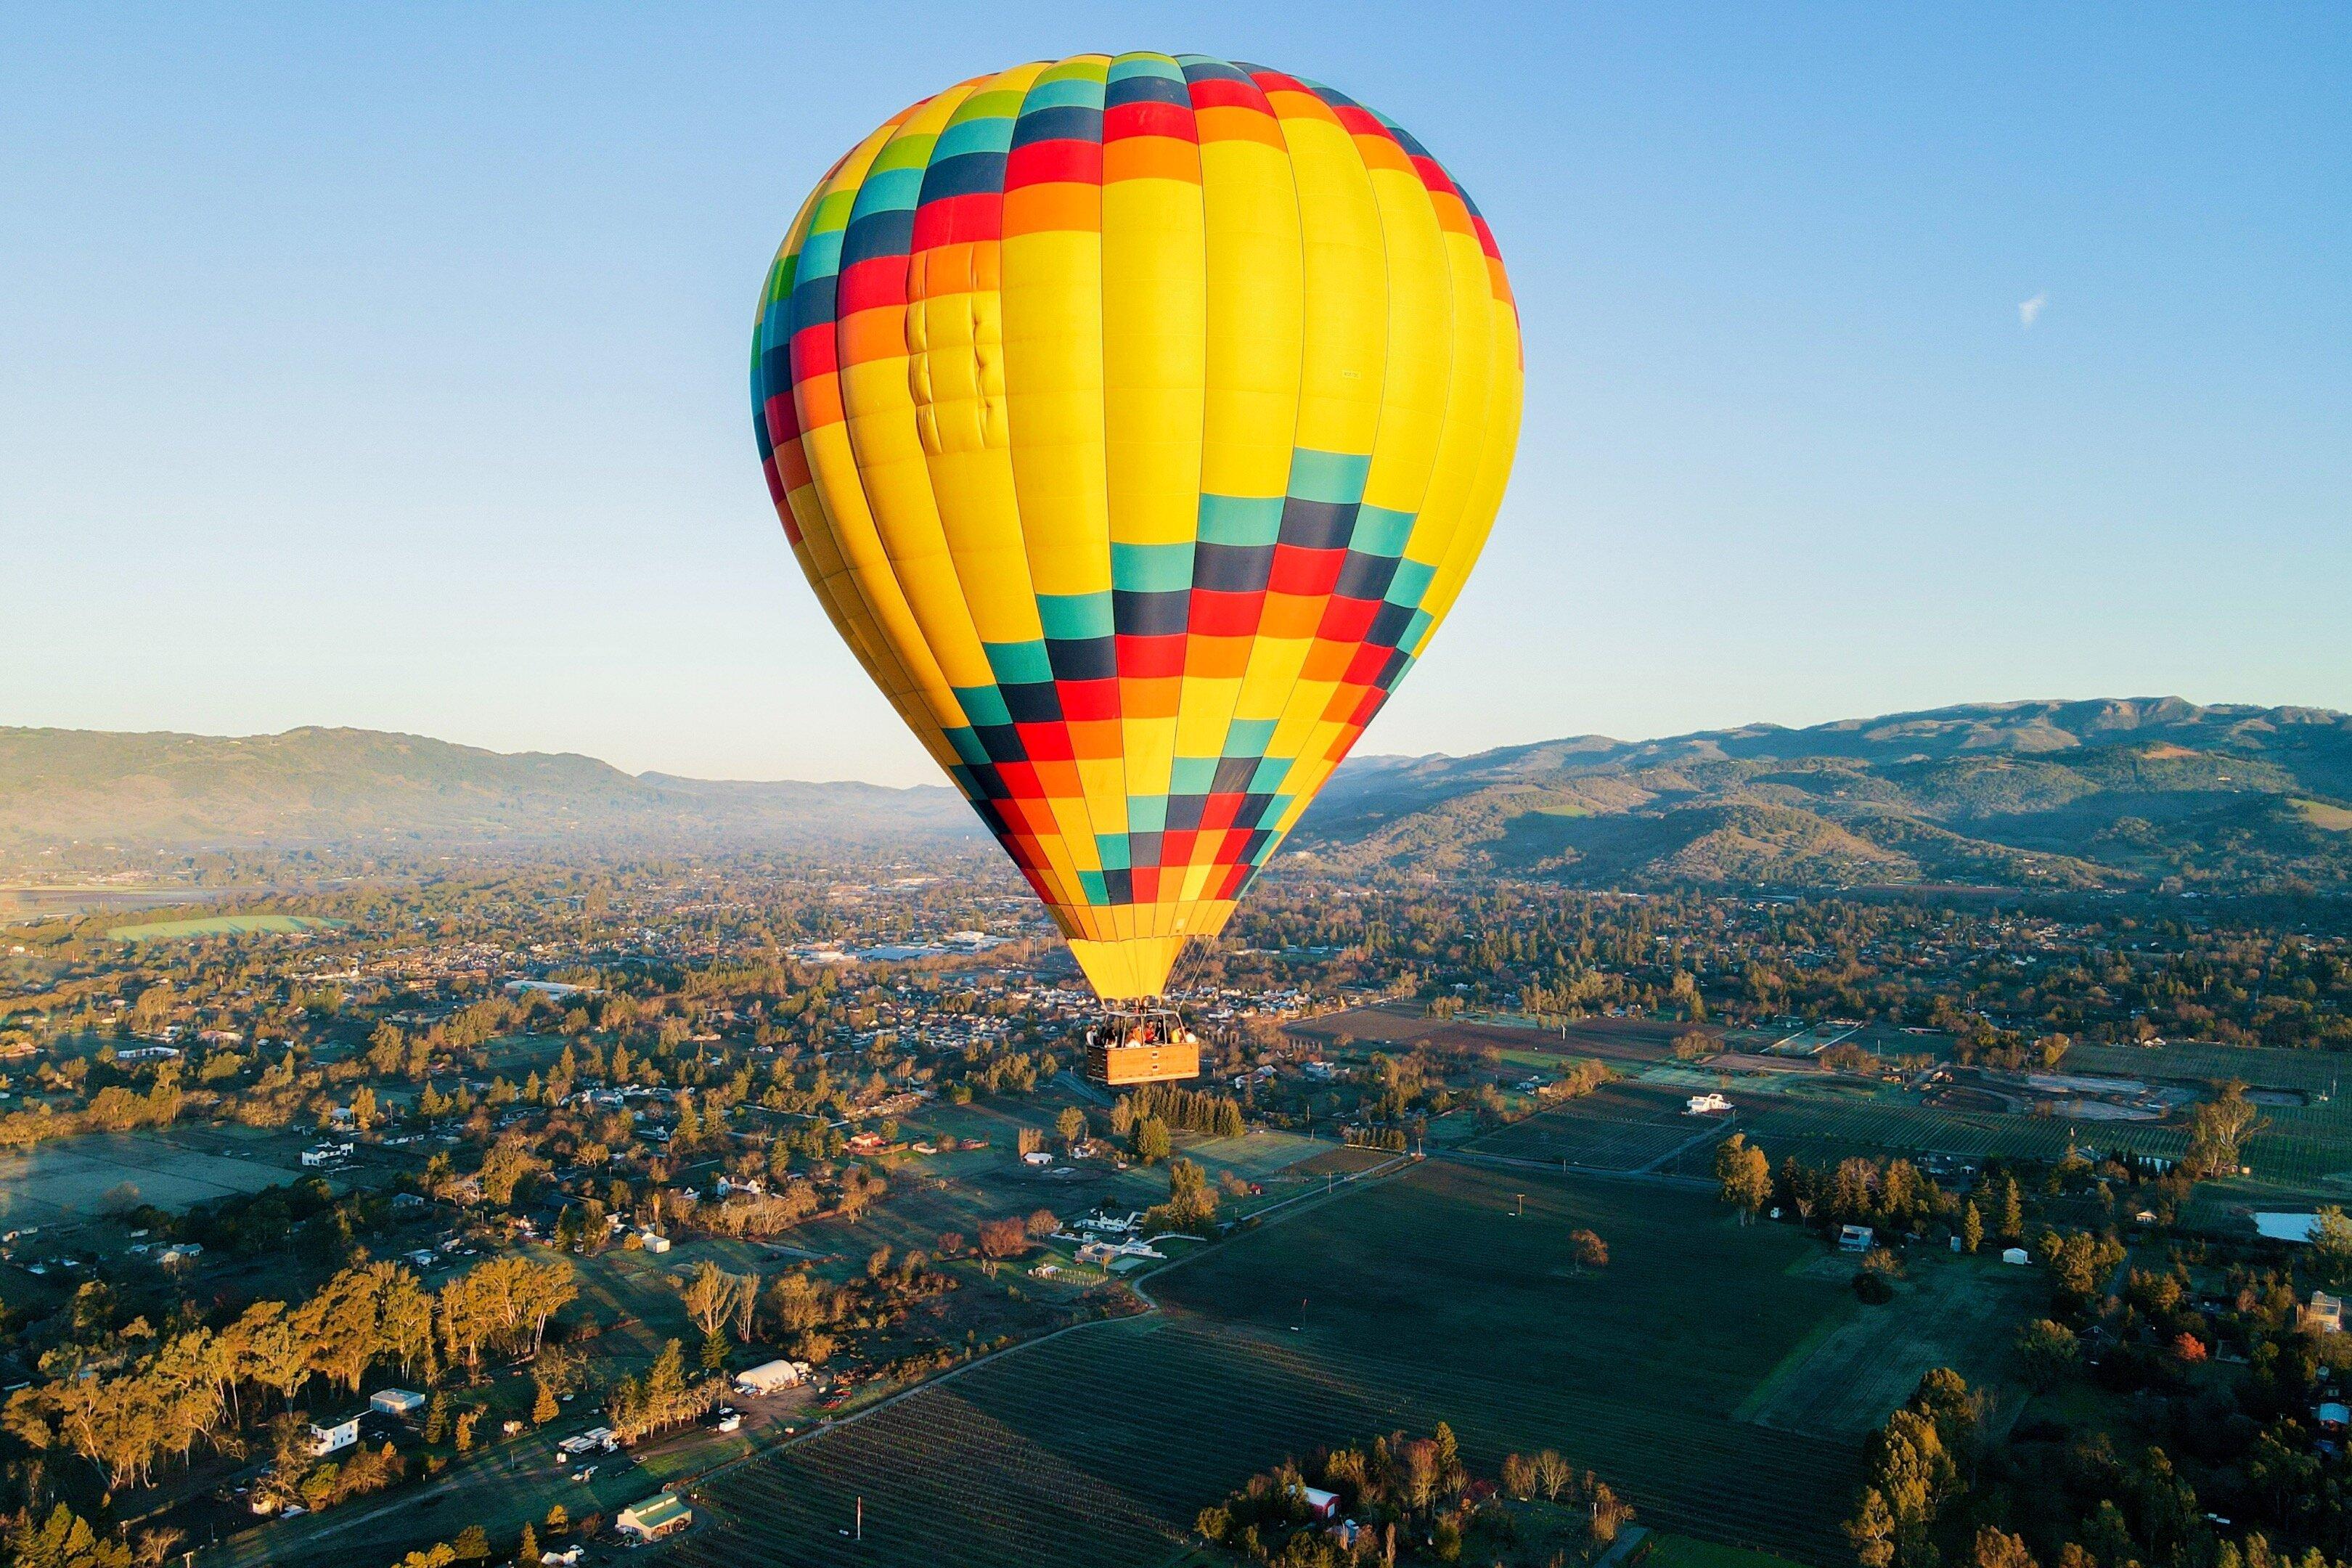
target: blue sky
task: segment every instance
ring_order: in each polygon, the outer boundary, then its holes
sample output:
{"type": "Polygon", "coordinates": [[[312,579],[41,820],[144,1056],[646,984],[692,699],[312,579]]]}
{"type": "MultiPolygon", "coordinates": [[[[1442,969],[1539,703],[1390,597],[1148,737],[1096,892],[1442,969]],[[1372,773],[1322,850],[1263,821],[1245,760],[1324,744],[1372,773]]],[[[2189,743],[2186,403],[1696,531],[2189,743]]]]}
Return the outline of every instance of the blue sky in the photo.
{"type": "Polygon", "coordinates": [[[631,767],[712,775],[923,780],[930,770],[815,611],[770,512],[750,438],[742,372],[755,292],[799,196],[834,155],[900,105],[978,69],[1092,47],[1194,49],[1295,69],[1338,85],[1408,125],[1472,186],[1503,244],[1526,318],[1529,415],[1514,485],[1478,576],[1363,751],[1458,751],[1583,731],[1640,737],[1760,719],[1794,724],[1963,700],[2134,694],[2352,706],[2352,11],[2336,5],[2017,7],[1278,5],[1228,5],[8,7],[0,26],[0,722],[248,733],[313,722],[407,730],[498,748],[582,750],[631,767]]]}

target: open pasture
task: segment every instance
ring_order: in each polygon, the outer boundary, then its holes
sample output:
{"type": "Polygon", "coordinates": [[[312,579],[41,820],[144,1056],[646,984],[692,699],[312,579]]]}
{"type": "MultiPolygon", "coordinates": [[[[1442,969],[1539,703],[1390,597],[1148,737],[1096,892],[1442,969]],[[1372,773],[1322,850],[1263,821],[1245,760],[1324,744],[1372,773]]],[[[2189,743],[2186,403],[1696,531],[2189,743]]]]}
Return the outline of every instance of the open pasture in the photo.
{"type": "Polygon", "coordinates": [[[1952,1366],[1975,1386],[2008,1373],[2015,1325],[2046,1310],[2047,1286],[2038,1274],[1979,1258],[1939,1258],[1929,1254],[1916,1260],[1892,1304],[1853,1311],[1793,1350],[1740,1407],[1739,1416],[1761,1426],[1813,1436],[1863,1439],[1908,1398],[1926,1372],[1952,1366]]]}
{"type": "Polygon", "coordinates": [[[1150,1318],[1090,1326],[982,1365],[859,1420],[712,1479],[697,1490],[719,1528],[698,1530],[676,1549],[684,1563],[1149,1567],[1180,1551],[1192,1514],[1249,1475],[1290,1455],[1397,1428],[1453,1422],[1474,1469],[1491,1474],[1505,1450],[1556,1447],[1622,1489],[1652,1524],[1825,1563],[1838,1555],[1834,1523],[1854,1476],[1858,1449],[1851,1440],[1767,1430],[1733,1419],[1738,1405],[1817,1324],[1856,1310],[1843,1284],[1803,1272],[1816,1245],[1785,1227],[1733,1226],[1704,1194],[1428,1164],[1235,1241],[1143,1281],[1166,1310],[1150,1318]],[[1601,1233],[1613,1253],[1607,1268],[1575,1270],[1566,1238],[1577,1227],[1601,1233]],[[866,1510],[862,1546],[841,1535],[860,1496],[866,1510]]]}
{"type": "Polygon", "coordinates": [[[276,914],[218,916],[175,921],[125,924],[109,929],[108,935],[117,941],[138,942],[263,934],[302,934],[338,928],[346,922],[325,918],[276,914]]]}
{"type": "Polygon", "coordinates": [[[282,1165],[268,1158],[236,1158],[203,1149],[173,1133],[142,1131],[119,1133],[96,1133],[50,1141],[0,1155],[0,1226],[44,1226],[92,1217],[116,1202],[144,1203],[174,1211],[233,1194],[257,1191],[296,1179],[300,1173],[289,1151],[282,1165]]]}

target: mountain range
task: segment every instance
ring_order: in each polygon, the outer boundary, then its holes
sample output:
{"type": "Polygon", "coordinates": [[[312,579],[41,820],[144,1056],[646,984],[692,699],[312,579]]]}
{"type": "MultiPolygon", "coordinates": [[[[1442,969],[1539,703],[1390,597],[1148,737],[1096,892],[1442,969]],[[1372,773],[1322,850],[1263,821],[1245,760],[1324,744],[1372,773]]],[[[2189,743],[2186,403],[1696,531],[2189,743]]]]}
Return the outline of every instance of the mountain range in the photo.
{"type": "Polygon", "coordinates": [[[1633,743],[1585,736],[1458,757],[1368,757],[1339,769],[1293,842],[1342,868],[1502,873],[1593,886],[1810,888],[1895,883],[2087,889],[2257,891],[2352,887],[2352,715],[2315,709],[2195,704],[2171,698],[1969,705],[1793,729],[1761,724],[1633,743]]]}
{"type": "Polygon", "coordinates": [[[860,783],[738,783],[629,773],[598,760],[572,753],[503,753],[404,734],[314,727],[253,738],[0,728],[0,860],[18,862],[75,844],[151,853],[288,847],[398,848],[738,842],[749,845],[885,844],[972,837],[982,830],[960,796],[947,785],[898,789],[860,783]]]}
{"type": "MultiPolygon", "coordinates": [[[[2232,891],[2352,890],[2352,715],[2317,709],[2201,706],[2172,698],[1970,705],[1794,729],[1762,725],[1632,742],[1589,735],[1454,757],[1360,757],[1340,768],[1292,838],[1293,849],[1338,872],[1510,875],[1588,887],[1805,889],[1895,884],[2232,891]]],[[[240,738],[0,728],[0,862],[34,870],[46,852],[100,845],[128,856],[240,848],[447,848],[474,847],[942,845],[979,835],[969,808],[945,785],[895,789],[857,783],[741,783],[630,773],[583,755],[489,752],[414,736],[329,728],[240,738]]]]}

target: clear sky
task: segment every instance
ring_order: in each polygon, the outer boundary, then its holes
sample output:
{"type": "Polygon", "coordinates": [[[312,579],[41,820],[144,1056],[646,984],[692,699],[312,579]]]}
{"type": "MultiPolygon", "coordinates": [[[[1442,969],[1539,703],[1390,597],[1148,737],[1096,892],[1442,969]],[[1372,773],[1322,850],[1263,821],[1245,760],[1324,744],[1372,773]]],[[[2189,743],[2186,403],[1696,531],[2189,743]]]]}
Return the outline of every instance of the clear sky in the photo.
{"type": "Polygon", "coordinates": [[[1473,188],[1501,241],[1525,314],[1529,409],[1516,479],[1491,545],[1457,612],[1361,749],[1456,752],[1581,731],[1639,737],[1760,720],[1795,724],[1970,700],[2158,694],[2352,707],[2352,9],[2339,5],[1948,7],[1374,3],[1136,5],[992,1],[988,5],[6,6],[0,30],[0,722],[247,733],[315,722],[407,730],[498,748],[583,750],[635,769],[755,777],[935,777],[814,608],[771,513],[750,436],[744,370],[755,292],[800,195],[837,153],[901,105],[979,69],[1089,48],[1196,50],[1298,70],[1339,87],[1405,123],[1473,188]]]}

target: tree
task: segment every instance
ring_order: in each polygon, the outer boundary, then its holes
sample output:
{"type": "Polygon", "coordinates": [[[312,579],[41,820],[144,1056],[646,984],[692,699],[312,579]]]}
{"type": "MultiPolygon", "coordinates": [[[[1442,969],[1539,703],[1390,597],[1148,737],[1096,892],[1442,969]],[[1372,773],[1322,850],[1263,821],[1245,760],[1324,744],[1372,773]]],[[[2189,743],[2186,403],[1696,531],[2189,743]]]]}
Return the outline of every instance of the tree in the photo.
{"type": "Polygon", "coordinates": [[[1066,1145],[1074,1148],[1084,1140],[1087,1125],[1085,1112],[1074,1104],[1064,1108],[1056,1119],[1056,1130],[1066,1145]]]}
{"type": "Polygon", "coordinates": [[[1588,1229],[1579,1229],[1570,1233],[1569,1239],[1571,1262],[1575,1271],[1580,1275],[1586,1267],[1603,1268],[1610,1262],[1607,1243],[1596,1233],[1588,1229]]]}
{"type": "Polygon", "coordinates": [[[1965,1205],[1962,1218],[1961,1236],[1964,1250],[1970,1254],[1977,1253],[1984,1239],[1984,1225],[1981,1215],[1975,1202],[1971,1200],[1965,1205]]]}
{"type": "Polygon", "coordinates": [[[543,1426],[561,1415],[559,1397],[551,1384],[543,1379],[536,1380],[536,1393],[530,1418],[535,1425],[543,1426]]]}
{"type": "Polygon", "coordinates": [[[2023,1226],[2021,1193],[2014,1175],[2004,1173],[2002,1181],[2000,1237],[2005,1241],[2014,1242],[2023,1237],[2023,1226]]]}
{"type": "Polygon", "coordinates": [[[746,1299],[755,1300],[758,1292],[757,1275],[736,1276],[719,1268],[716,1263],[705,1258],[696,1264],[692,1276],[680,1286],[680,1296],[690,1319],[708,1341],[719,1337],[746,1299]]]}
{"type": "Polygon", "coordinates": [[[2074,1331],[2063,1324],[2044,1318],[2026,1324],[2018,1331],[2014,1342],[2021,1367],[2028,1383],[2039,1392],[2054,1387],[2078,1363],[2081,1344],[2074,1331]]]}
{"type": "Polygon", "coordinates": [[[1591,1485],[1589,1531],[1595,1545],[1605,1548],[1616,1540],[1623,1525],[1633,1521],[1635,1511],[1632,1505],[1618,1497],[1606,1482],[1595,1479],[1591,1485]]]}
{"type": "Polygon", "coordinates": [[[1990,1524],[1979,1527],[1972,1547],[1971,1568],[2040,1568],[2021,1537],[2006,1533],[1990,1524]]]}
{"type": "Polygon", "coordinates": [[[515,1561],[520,1568],[538,1568],[541,1559],[541,1551],[532,1524],[527,1520],[522,1526],[515,1561]]]}
{"type": "Polygon", "coordinates": [[[2340,1287],[2352,1277],[2352,1220],[2338,1205],[2319,1206],[2309,1235],[2314,1269],[2328,1285],[2340,1287]]]}
{"type": "Polygon", "coordinates": [[[1548,1501],[1557,1502],[1572,1479],[1572,1471],[1565,1458],[1556,1450],[1546,1448],[1538,1453],[1533,1463],[1535,1481],[1548,1501]]]}
{"type": "Polygon", "coordinates": [[[1169,1199],[1149,1215],[1153,1224],[1181,1232],[1203,1226],[1213,1218],[1217,1203],[1215,1194],[1208,1188],[1203,1170],[1191,1160],[1179,1158],[1171,1163],[1169,1199]]]}
{"type": "Polygon", "coordinates": [[[1772,1183],[1769,1158],[1761,1150],[1747,1144],[1744,1134],[1735,1131],[1717,1147],[1713,1169],[1720,1185],[1721,1200],[1738,1208],[1743,1225],[1750,1222],[1771,1195],[1772,1183]]]}
{"type": "Polygon", "coordinates": [[[1893,1514],[1883,1492],[1874,1487],[1865,1489],[1856,1513],[1843,1527],[1862,1568],[1889,1568],[1895,1560],[1896,1529],[1893,1514]]]}
{"type": "Polygon", "coordinates": [[[131,1554],[127,1546],[98,1536],[89,1524],[60,1502],[37,1525],[29,1507],[7,1538],[8,1560],[19,1568],[131,1568],[131,1554]]]}
{"type": "Polygon", "coordinates": [[[1398,1450],[1401,1488],[1405,1500],[1414,1510],[1424,1510],[1431,1507],[1438,1493],[1441,1479],[1438,1445],[1430,1439],[1408,1439],[1398,1450]]]}
{"type": "Polygon", "coordinates": [[[2189,1146],[2184,1164],[2189,1175],[2206,1178],[2238,1174],[2242,1163],[2241,1150],[2244,1140],[2265,1125],[2252,1103],[2245,1099],[2245,1084],[2232,1081],[2220,1085],[2214,1098],[2198,1105],[2191,1113],[2189,1146]]]}
{"type": "Polygon", "coordinates": [[[1537,1489],[1536,1467],[1528,1458],[1516,1452],[1507,1454],[1501,1464],[1499,1477],[1502,1489],[1506,1494],[1517,1500],[1526,1500],[1532,1498],[1537,1489]]]}
{"type": "Polygon", "coordinates": [[[984,1221],[978,1229],[978,1247],[983,1258],[993,1259],[1017,1258],[1029,1250],[1030,1241],[1025,1226],[1019,1217],[984,1221]]]}
{"type": "Polygon", "coordinates": [[[1166,1123],[1155,1116],[1144,1118],[1136,1124],[1133,1143],[1135,1156],[1141,1163],[1151,1164],[1168,1157],[1171,1148],[1170,1131],[1166,1123]]]}

